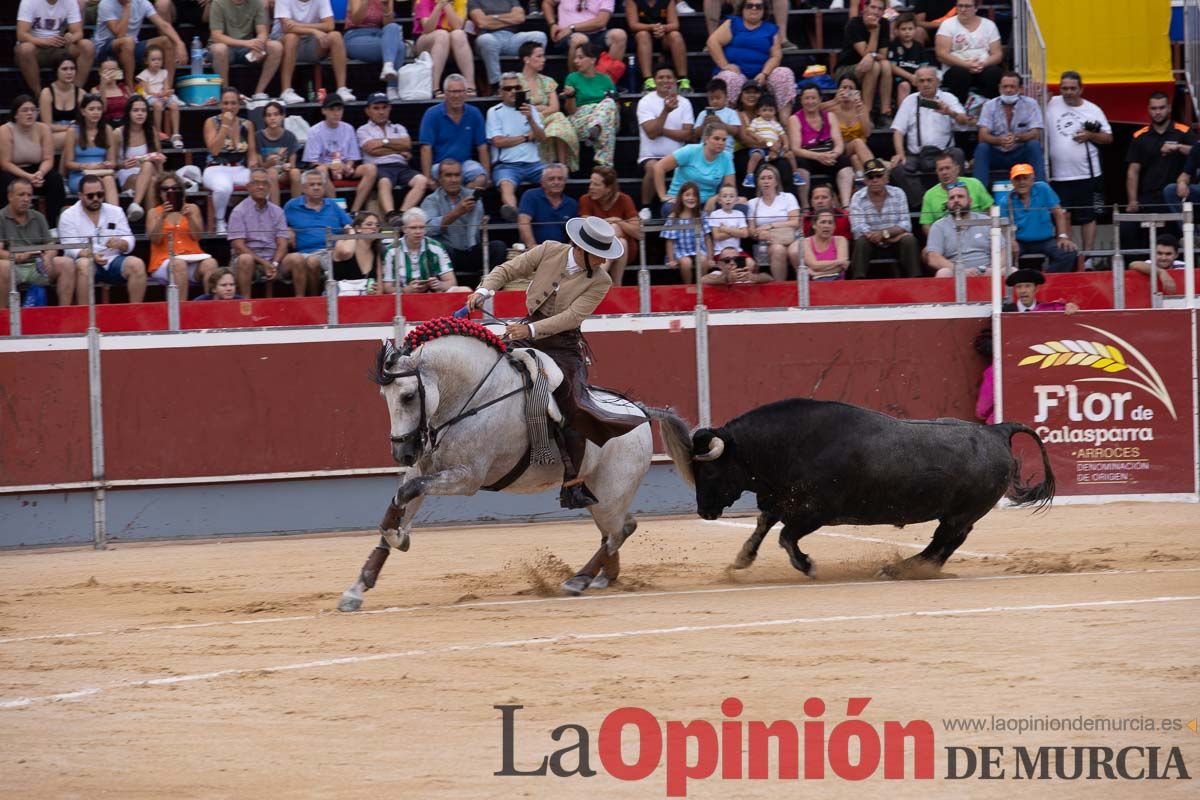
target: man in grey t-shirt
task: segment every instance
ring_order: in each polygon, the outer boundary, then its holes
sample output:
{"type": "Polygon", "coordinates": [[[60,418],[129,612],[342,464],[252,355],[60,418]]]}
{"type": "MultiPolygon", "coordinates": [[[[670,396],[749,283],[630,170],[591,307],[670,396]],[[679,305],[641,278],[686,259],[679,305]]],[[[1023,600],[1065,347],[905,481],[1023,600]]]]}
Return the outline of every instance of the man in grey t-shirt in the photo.
{"type": "MultiPolygon", "coordinates": [[[[936,277],[953,277],[956,265],[960,265],[967,277],[976,277],[988,274],[991,262],[991,250],[990,227],[973,225],[959,227],[959,223],[970,220],[987,220],[989,215],[970,211],[971,201],[969,189],[965,184],[959,182],[948,186],[947,215],[935,221],[930,228],[924,255],[926,264],[936,271],[936,277]]],[[[1008,242],[1004,242],[1002,262],[1007,264],[1008,242]]]]}
{"type": "Polygon", "coordinates": [[[501,56],[517,57],[520,46],[531,40],[545,47],[548,41],[544,31],[519,31],[515,29],[525,21],[525,4],[516,0],[469,0],[467,8],[469,18],[474,24],[479,33],[476,43],[477,54],[485,66],[488,83],[494,85],[499,82],[501,73],[500,62],[501,56]]]}

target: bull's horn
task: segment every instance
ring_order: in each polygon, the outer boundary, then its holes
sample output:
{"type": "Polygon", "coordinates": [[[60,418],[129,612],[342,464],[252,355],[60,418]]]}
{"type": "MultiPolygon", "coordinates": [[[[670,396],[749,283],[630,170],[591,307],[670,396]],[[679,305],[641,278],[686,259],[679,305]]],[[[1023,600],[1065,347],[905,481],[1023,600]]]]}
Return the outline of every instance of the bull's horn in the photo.
{"type": "Polygon", "coordinates": [[[713,461],[719,458],[724,453],[725,444],[721,438],[715,436],[711,439],[707,453],[694,455],[695,460],[701,462],[706,462],[713,461]]]}

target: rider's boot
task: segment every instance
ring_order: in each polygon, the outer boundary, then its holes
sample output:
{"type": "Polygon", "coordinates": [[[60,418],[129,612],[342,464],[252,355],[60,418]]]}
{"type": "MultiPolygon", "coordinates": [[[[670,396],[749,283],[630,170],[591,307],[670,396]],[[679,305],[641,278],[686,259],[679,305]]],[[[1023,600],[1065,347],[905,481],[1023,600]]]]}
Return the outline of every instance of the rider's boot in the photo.
{"type": "Polygon", "coordinates": [[[579,468],[582,464],[587,444],[587,439],[564,422],[556,427],[556,438],[564,466],[564,477],[560,495],[560,503],[565,509],[580,509],[593,505],[599,501],[578,476],[579,468]]]}

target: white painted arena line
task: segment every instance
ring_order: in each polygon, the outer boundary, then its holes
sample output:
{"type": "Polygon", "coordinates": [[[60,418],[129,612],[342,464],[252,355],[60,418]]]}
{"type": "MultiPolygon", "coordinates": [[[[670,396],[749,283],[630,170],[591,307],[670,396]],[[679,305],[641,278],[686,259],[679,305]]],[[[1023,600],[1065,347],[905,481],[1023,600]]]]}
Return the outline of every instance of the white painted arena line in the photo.
{"type": "Polygon", "coordinates": [[[44,696],[21,697],[0,700],[0,710],[25,707],[40,703],[84,699],[118,689],[186,684],[254,673],[274,673],[382,661],[421,656],[628,638],[753,629],[839,622],[866,622],[928,617],[945,617],[1084,609],[1116,608],[1141,605],[1200,601],[1200,594],[1116,600],[1104,600],[1069,603],[925,610],[856,615],[842,615],[766,620],[693,626],[641,629],[595,633],[568,633],[535,638],[442,646],[368,655],[345,656],[273,666],[233,668],[209,672],[117,682],[44,696]]]}
{"type": "MultiPolygon", "coordinates": [[[[810,581],[792,583],[645,592],[624,592],[608,594],[511,600],[480,601],[442,605],[396,606],[345,613],[334,611],[324,611],[313,614],[282,617],[256,618],[73,632],[62,632],[0,639],[0,645],[34,641],[96,637],[245,625],[274,624],[315,620],[327,617],[350,619],[375,615],[463,609],[569,603],[595,602],[698,595],[787,590],[813,590],[864,587],[897,586],[912,583],[908,581],[861,580],[825,583],[810,581]]],[[[990,582],[1075,577],[1187,573],[1200,572],[1200,567],[1034,573],[1024,574],[935,578],[920,579],[918,584],[990,582]]]]}
{"type": "MultiPolygon", "coordinates": [[[[919,550],[924,550],[926,545],[892,541],[887,539],[874,537],[823,531],[816,531],[808,536],[821,536],[884,544],[919,550]]],[[[1011,558],[1007,555],[987,553],[962,549],[957,549],[954,554],[970,557],[981,558],[1011,558]]],[[[707,524],[750,529],[755,529],[757,524],[741,523],[724,520],[706,520],[707,524]]]]}

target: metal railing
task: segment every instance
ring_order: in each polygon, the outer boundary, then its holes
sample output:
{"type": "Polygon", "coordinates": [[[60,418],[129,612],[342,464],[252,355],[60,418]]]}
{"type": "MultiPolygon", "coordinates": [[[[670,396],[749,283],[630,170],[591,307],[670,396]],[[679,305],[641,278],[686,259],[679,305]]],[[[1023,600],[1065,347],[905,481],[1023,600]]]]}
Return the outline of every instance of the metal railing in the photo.
{"type": "MultiPolygon", "coordinates": [[[[1049,81],[1047,55],[1047,48],[1032,6],[1032,0],[1016,0],[1013,5],[1014,17],[1013,39],[1014,57],[1014,69],[1023,77],[1024,93],[1038,101],[1040,108],[1045,109],[1049,99],[1049,81]]],[[[1049,150],[1046,144],[1046,136],[1044,130],[1042,136],[1044,168],[1049,169],[1049,150]]]]}
{"type": "Polygon", "coordinates": [[[1185,34],[1184,41],[1184,71],[1189,95],[1192,104],[1195,117],[1200,120],[1200,97],[1196,96],[1200,88],[1200,0],[1183,0],[1183,17],[1185,34]]]}

